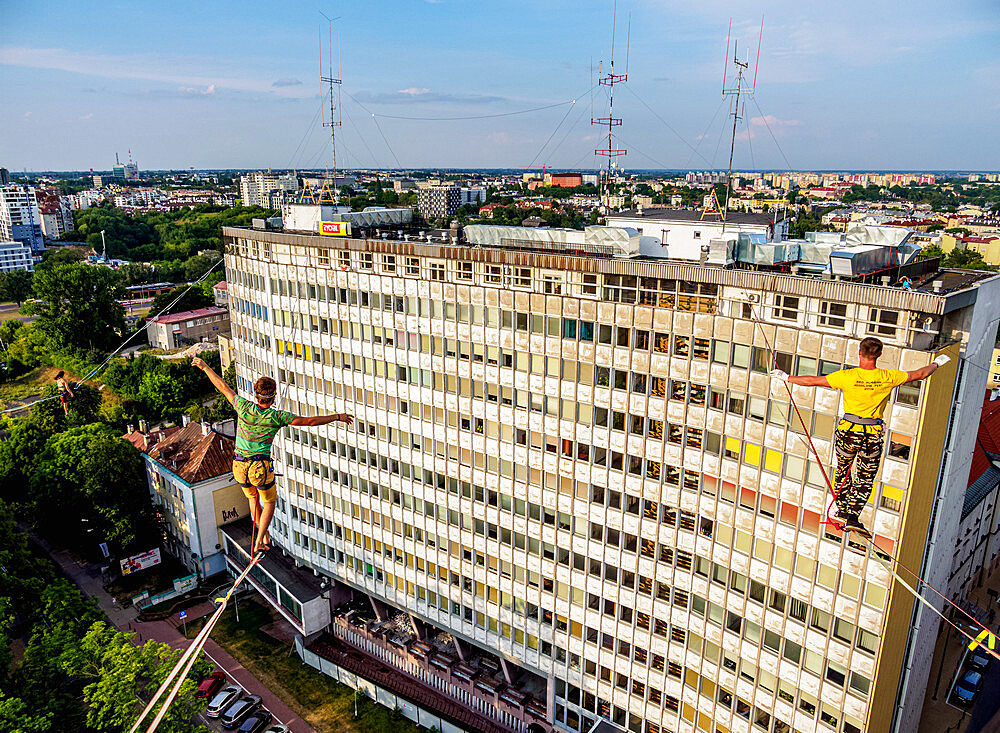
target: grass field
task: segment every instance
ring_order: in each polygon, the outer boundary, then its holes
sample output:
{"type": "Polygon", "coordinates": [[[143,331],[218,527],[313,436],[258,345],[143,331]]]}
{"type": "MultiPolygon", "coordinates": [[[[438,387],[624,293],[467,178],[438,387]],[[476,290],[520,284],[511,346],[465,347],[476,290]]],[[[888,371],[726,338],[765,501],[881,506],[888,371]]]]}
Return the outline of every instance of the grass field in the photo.
{"type": "MultiPolygon", "coordinates": [[[[29,372],[14,380],[0,384],[0,401],[7,402],[24,399],[39,395],[46,386],[54,385],[54,377],[58,372],[59,368],[48,366],[41,366],[29,372]]],[[[75,376],[66,374],[71,380],[75,376]]]]}
{"type": "MultiPolygon", "coordinates": [[[[240,622],[236,622],[233,604],[223,614],[212,633],[212,638],[276,694],[319,733],[417,733],[424,730],[390,710],[367,699],[359,699],[359,719],[353,719],[353,690],[301,662],[293,647],[260,630],[274,621],[271,611],[256,601],[239,601],[240,622]]],[[[204,619],[187,626],[187,636],[192,639],[202,627],[204,619]]]]}

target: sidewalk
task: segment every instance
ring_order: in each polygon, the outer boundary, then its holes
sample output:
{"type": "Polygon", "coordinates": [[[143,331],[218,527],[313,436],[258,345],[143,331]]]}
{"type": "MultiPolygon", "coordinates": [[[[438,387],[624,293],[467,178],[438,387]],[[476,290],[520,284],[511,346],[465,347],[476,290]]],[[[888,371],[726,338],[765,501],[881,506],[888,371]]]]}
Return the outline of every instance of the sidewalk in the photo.
{"type": "MultiPolygon", "coordinates": [[[[114,626],[121,630],[137,632],[136,643],[144,643],[151,639],[181,649],[187,648],[191,641],[185,638],[178,629],[180,622],[176,614],[167,620],[146,622],[138,621],[136,608],[120,608],[104,590],[98,570],[77,563],[66,551],[50,551],[49,554],[67,576],[87,595],[95,599],[114,626]]],[[[292,733],[316,733],[313,729],[236,660],[209,637],[204,646],[204,653],[219,668],[224,670],[231,679],[242,686],[248,693],[261,695],[264,705],[279,721],[288,725],[292,733]]],[[[214,604],[207,602],[189,609],[187,621],[193,621],[213,611],[214,604]]]]}

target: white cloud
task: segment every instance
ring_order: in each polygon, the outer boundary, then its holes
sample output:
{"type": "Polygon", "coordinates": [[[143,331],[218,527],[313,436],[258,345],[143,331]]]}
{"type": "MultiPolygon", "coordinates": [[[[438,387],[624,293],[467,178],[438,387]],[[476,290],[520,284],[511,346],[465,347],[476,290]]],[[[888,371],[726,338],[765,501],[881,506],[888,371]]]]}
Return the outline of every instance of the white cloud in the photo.
{"type": "Polygon", "coordinates": [[[782,119],[772,115],[762,115],[764,116],[753,117],[748,120],[747,128],[737,132],[736,137],[737,140],[755,139],[760,135],[766,133],[767,127],[776,138],[781,137],[787,132],[788,128],[801,126],[799,120],[789,119],[782,119]]]}
{"type": "Polygon", "coordinates": [[[420,88],[413,87],[409,88],[398,90],[398,93],[403,94],[414,96],[424,95],[429,94],[431,90],[428,88],[420,88]]]}
{"type": "Polygon", "coordinates": [[[259,78],[232,75],[230,70],[223,68],[222,62],[210,59],[202,59],[161,57],[150,54],[120,55],[89,54],[55,48],[35,48],[20,46],[2,46],[0,50],[0,65],[56,70],[112,79],[124,79],[168,83],[187,90],[202,90],[208,95],[220,90],[274,94],[285,97],[299,97],[312,95],[300,85],[277,85],[264,79],[263,75],[259,78]]]}
{"type": "Polygon", "coordinates": [[[86,114],[79,117],[80,120],[88,120],[93,118],[93,113],[92,112],[86,114]]]}

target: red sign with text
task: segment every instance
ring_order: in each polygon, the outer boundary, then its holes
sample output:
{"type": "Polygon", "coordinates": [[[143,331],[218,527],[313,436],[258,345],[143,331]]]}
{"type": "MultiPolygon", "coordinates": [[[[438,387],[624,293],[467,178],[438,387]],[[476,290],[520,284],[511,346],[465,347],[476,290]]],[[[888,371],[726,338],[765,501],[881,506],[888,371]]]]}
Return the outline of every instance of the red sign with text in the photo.
{"type": "Polygon", "coordinates": [[[338,236],[348,236],[348,222],[334,222],[320,221],[320,232],[323,235],[338,236]]]}

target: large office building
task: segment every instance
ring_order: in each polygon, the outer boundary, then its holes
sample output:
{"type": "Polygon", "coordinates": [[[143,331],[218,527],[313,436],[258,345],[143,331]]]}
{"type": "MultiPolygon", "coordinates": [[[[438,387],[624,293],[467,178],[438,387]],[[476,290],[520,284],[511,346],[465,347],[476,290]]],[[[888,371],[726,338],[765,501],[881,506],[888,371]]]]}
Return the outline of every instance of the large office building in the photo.
{"type": "MultiPolygon", "coordinates": [[[[745,232],[720,245],[722,265],[644,256],[644,235],[624,227],[580,231],[470,226],[456,242],[340,238],[287,229],[283,231],[226,227],[227,271],[239,392],[246,397],[262,373],[279,381],[282,408],[305,415],[348,411],[356,417],[353,427],[287,428],[275,443],[280,495],[271,534],[299,570],[311,571],[318,586],[302,596],[329,599],[330,613],[306,617],[292,599],[304,659],[341,680],[465,730],[666,733],[850,733],[916,730],[940,621],[886,570],[894,558],[955,595],[968,579],[950,574],[1000,306],[1000,278],[986,273],[913,270],[914,290],[893,287],[878,247],[896,266],[913,252],[871,230],[782,244],[745,232]],[[824,374],[856,363],[858,343],[871,334],[886,343],[880,366],[915,370],[943,353],[954,359],[927,381],[898,388],[886,411],[887,449],[864,520],[887,555],[882,559],[824,522],[830,491],[806,443],[807,430],[828,470],[833,461],[832,437],[842,407],[838,391],[793,387],[798,412],[769,388],[772,362],[791,374],[824,374]]],[[[246,562],[245,546],[227,533],[226,549],[234,570],[246,562]]]]}

